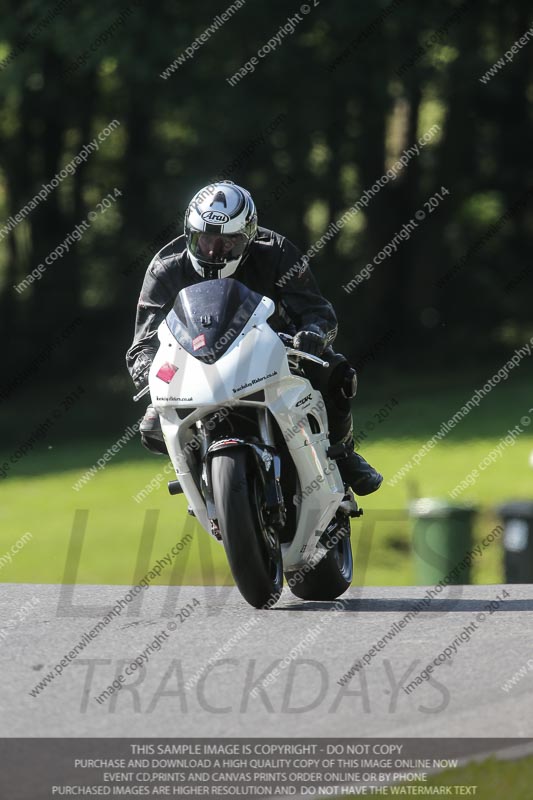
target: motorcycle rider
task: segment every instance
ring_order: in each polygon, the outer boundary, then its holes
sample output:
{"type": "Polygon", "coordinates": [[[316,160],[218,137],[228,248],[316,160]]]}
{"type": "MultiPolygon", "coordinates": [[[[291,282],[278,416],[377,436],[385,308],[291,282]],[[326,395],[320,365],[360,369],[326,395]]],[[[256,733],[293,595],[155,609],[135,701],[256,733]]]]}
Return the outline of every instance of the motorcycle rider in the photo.
{"type": "MultiPolygon", "coordinates": [[[[329,438],[342,478],[359,495],[368,495],[380,488],[383,478],[354,448],[351,402],[357,387],[356,373],[343,355],[335,353],[331,347],[337,333],[337,320],[332,306],[321,294],[309,267],[308,261],[288,239],[271,230],[258,227],[256,207],[248,191],[230,181],[220,181],[203,188],[191,200],[185,215],[185,232],[162,248],[154,257],[145,275],[137,309],[134,340],[126,355],[127,366],[138,392],[147,385],[149,369],[158,348],[157,329],[172,307],[176,297],[183,288],[207,279],[233,277],[254,291],[273,299],[277,308],[268,321],[273,329],[294,336],[293,347],[329,361],[328,369],[304,361],[304,371],[311,383],[323,395],[329,423],[329,438]]],[[[153,406],[149,405],[140,427],[142,443],[153,452],[166,453],[159,417],[153,406]]]]}

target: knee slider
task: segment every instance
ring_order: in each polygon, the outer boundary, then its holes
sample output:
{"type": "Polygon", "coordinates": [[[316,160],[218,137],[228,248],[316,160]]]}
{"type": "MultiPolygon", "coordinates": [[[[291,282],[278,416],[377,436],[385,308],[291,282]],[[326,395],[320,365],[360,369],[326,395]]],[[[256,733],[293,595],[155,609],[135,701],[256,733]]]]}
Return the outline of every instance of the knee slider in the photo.
{"type": "Polygon", "coordinates": [[[328,389],[327,394],[330,407],[334,408],[341,414],[347,416],[350,420],[351,425],[351,400],[355,396],[357,389],[357,377],[355,369],[351,367],[347,360],[343,357],[341,361],[335,367],[328,381],[328,389]]]}
{"type": "Polygon", "coordinates": [[[356,371],[345,358],[336,367],[330,379],[330,391],[336,398],[340,399],[349,400],[356,396],[358,384],[356,371]]]}
{"type": "Polygon", "coordinates": [[[346,369],[342,381],[340,389],[344,398],[351,399],[355,397],[357,393],[358,383],[356,370],[347,363],[346,364],[346,369]]]}

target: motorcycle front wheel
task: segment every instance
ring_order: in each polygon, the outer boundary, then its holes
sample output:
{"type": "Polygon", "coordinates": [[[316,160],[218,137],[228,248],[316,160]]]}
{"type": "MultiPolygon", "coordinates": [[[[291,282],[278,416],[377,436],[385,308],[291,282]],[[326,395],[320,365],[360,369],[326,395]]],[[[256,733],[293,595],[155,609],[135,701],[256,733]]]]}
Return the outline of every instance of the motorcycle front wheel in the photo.
{"type": "Polygon", "coordinates": [[[334,545],[328,547],[328,552],[314,567],[307,570],[303,569],[286,575],[287,580],[292,593],[298,597],[305,600],[323,601],[334,600],[349,589],[353,575],[353,561],[350,538],[350,524],[347,517],[337,528],[334,545]]]}
{"type": "Polygon", "coordinates": [[[211,478],[214,502],[220,531],[232,574],[239,591],[248,603],[257,608],[271,607],[279,599],[283,585],[283,570],[280,543],[275,531],[268,525],[264,511],[264,502],[258,468],[245,448],[236,447],[213,454],[211,465],[211,478]]]}

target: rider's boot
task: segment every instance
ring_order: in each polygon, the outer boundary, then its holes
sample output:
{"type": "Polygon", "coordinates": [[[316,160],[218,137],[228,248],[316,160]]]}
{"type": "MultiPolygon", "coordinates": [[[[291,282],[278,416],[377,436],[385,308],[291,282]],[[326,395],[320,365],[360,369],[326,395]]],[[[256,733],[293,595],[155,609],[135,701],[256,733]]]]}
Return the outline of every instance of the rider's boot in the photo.
{"type": "Polygon", "coordinates": [[[336,456],[337,464],[343,481],[351,487],[356,495],[361,496],[369,495],[379,489],[383,480],[383,476],[376,470],[359,454],[354,451],[354,440],[351,430],[346,438],[332,447],[332,449],[342,448],[343,455],[336,456]]]}

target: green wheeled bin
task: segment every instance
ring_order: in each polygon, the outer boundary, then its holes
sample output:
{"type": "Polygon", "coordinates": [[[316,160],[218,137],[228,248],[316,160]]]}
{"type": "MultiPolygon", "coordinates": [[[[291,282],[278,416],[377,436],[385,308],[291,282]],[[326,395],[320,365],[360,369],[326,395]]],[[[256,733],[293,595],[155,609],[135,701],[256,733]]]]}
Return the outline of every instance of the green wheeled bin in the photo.
{"type": "Polygon", "coordinates": [[[435,585],[444,580],[450,584],[470,584],[470,565],[466,564],[459,570],[455,571],[472,547],[472,532],[473,522],[477,509],[471,504],[451,504],[445,500],[434,498],[421,498],[411,503],[409,508],[410,516],[413,521],[412,540],[416,584],[426,586],[435,585]]]}
{"type": "Polygon", "coordinates": [[[529,584],[533,583],[533,501],[510,501],[499,506],[497,510],[503,521],[504,526],[503,539],[505,583],[524,583],[529,584]]]}

